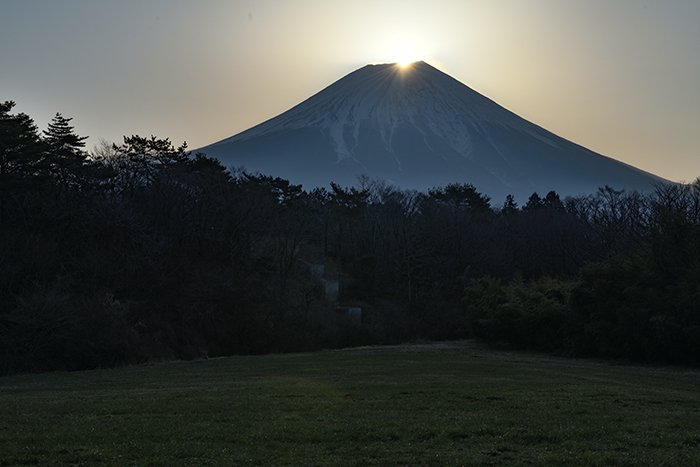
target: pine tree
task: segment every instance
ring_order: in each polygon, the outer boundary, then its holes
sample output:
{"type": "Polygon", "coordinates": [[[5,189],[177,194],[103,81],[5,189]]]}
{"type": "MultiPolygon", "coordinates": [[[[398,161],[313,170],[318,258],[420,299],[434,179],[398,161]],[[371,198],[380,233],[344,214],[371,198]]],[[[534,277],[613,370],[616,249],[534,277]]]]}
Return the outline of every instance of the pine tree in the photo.
{"type": "Polygon", "coordinates": [[[0,182],[21,177],[25,177],[35,175],[40,172],[43,153],[43,147],[37,127],[32,119],[24,113],[14,114],[10,113],[15,104],[12,100],[0,103],[0,182]]]}
{"type": "Polygon", "coordinates": [[[543,205],[548,208],[557,209],[561,210],[565,208],[558,194],[554,191],[550,191],[542,201],[543,205]]]}
{"type": "Polygon", "coordinates": [[[87,154],[84,150],[86,137],[79,136],[74,132],[74,128],[70,124],[72,118],[64,118],[61,113],[56,113],[52,120],[48,125],[48,129],[43,132],[45,141],[47,148],[47,159],[53,172],[59,177],[59,180],[65,182],[72,174],[74,175],[85,165],[87,154]]]}
{"type": "Polygon", "coordinates": [[[538,209],[543,207],[544,203],[542,199],[538,193],[534,192],[528,199],[527,203],[521,208],[525,211],[529,211],[538,209]]]}
{"type": "Polygon", "coordinates": [[[505,199],[504,203],[501,210],[501,213],[506,214],[511,214],[517,212],[518,208],[517,202],[515,200],[513,194],[508,194],[505,199]]]}
{"type": "Polygon", "coordinates": [[[190,154],[187,150],[187,142],[176,148],[168,138],[158,138],[154,136],[146,137],[133,135],[129,137],[124,136],[122,144],[114,147],[116,157],[121,158],[125,171],[131,179],[128,183],[147,184],[153,183],[158,178],[169,172],[184,168],[190,163],[190,154]]]}
{"type": "Polygon", "coordinates": [[[479,193],[472,184],[452,183],[438,189],[429,190],[429,196],[437,200],[451,204],[458,207],[480,212],[486,212],[490,210],[490,197],[486,195],[479,193]]]}

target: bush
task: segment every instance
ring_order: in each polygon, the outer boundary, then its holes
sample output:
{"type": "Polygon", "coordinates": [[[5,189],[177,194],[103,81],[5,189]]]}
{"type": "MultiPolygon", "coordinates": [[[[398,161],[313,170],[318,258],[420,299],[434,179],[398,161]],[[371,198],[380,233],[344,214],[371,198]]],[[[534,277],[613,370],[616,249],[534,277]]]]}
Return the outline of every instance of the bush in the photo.
{"type": "Polygon", "coordinates": [[[524,348],[542,351],[566,351],[569,336],[571,332],[572,317],[569,307],[569,301],[573,283],[549,278],[544,278],[528,283],[518,279],[508,284],[494,278],[481,278],[475,282],[465,290],[465,302],[468,322],[474,335],[489,341],[498,342],[517,348],[524,348]]]}

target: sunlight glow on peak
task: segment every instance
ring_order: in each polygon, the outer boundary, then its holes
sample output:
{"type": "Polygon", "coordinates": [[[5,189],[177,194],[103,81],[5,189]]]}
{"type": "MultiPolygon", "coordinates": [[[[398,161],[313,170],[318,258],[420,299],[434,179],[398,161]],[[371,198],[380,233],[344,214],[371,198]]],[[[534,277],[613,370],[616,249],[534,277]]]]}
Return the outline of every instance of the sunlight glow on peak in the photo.
{"type": "Polygon", "coordinates": [[[389,49],[389,54],[392,58],[402,69],[406,69],[415,62],[420,60],[422,54],[418,47],[412,44],[403,42],[394,45],[389,49]]]}

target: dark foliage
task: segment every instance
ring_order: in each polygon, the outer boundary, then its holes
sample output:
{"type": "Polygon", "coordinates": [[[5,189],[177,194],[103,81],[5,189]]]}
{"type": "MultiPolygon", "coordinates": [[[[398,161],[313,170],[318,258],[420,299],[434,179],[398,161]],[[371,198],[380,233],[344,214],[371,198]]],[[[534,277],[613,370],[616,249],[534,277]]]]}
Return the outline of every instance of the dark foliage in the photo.
{"type": "Polygon", "coordinates": [[[465,303],[470,324],[475,334],[485,339],[521,348],[551,351],[572,355],[624,358],[653,362],[669,362],[700,365],[700,182],[689,185],[660,186],[654,195],[644,197],[604,188],[590,202],[593,207],[588,217],[598,238],[600,251],[609,254],[583,266],[575,277],[547,281],[535,280],[527,283],[517,279],[507,284],[493,279],[482,279],[469,285],[466,290],[465,303]]]}
{"type": "Polygon", "coordinates": [[[28,115],[12,113],[14,102],[0,103],[0,372],[93,368],[161,358],[185,358],[297,350],[421,339],[456,338],[473,335],[509,346],[569,354],[700,364],[700,184],[663,187],[649,197],[605,187],[592,196],[561,200],[557,193],[533,194],[520,209],[511,196],[498,209],[471,184],[453,184],[424,193],[397,190],[380,182],[364,180],[362,189],[337,186],[308,192],[281,178],[230,172],[217,161],[155,137],[127,136],[121,145],[104,145],[92,155],[84,151],[84,138],[76,135],[68,119],[58,113],[42,135],[28,115]],[[337,299],[328,295],[313,265],[323,264],[340,286],[337,299]],[[337,304],[362,307],[361,323],[336,311],[337,304]]]}

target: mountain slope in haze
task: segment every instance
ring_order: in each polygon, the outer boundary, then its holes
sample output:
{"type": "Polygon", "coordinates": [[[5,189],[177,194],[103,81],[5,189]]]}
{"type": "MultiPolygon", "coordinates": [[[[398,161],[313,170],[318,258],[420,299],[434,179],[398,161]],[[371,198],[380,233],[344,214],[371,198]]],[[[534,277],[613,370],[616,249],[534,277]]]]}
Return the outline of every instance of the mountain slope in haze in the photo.
{"type": "Polygon", "coordinates": [[[220,159],[225,165],[286,178],[309,189],[315,186],[327,186],[331,180],[344,185],[356,184],[360,175],[383,179],[402,188],[423,190],[453,182],[469,182],[498,201],[509,193],[524,201],[533,191],[545,192],[553,189],[564,195],[592,192],[604,185],[634,190],[649,190],[663,179],[592,151],[562,138],[520,117],[425,62],[417,62],[406,68],[394,64],[368,65],[349,74],[298,105],[274,118],[236,135],[200,149],[203,153],[220,159]]]}

